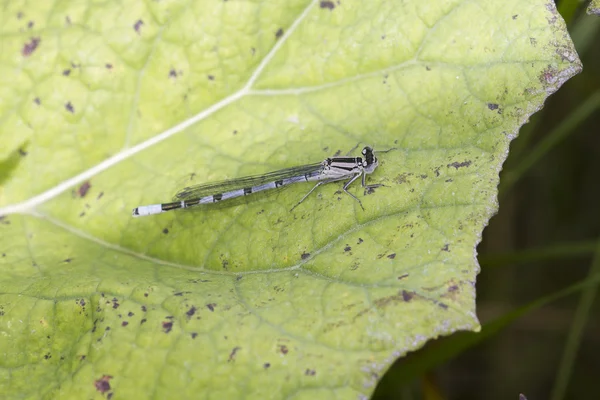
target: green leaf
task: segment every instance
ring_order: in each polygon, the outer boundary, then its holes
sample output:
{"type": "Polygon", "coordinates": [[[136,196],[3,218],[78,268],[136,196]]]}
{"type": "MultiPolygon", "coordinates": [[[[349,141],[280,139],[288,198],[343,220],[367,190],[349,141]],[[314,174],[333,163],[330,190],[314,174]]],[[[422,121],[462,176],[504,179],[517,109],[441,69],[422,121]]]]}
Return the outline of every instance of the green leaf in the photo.
{"type": "Polygon", "coordinates": [[[478,267],[474,249],[490,216],[495,212],[497,177],[512,137],[546,97],[582,68],[555,6],[538,1],[413,2],[184,2],[68,3],[32,9],[10,2],[3,13],[1,62],[0,243],[0,391],[13,398],[158,397],[198,398],[198,392],[221,398],[250,397],[347,398],[371,394],[380,376],[396,358],[421,347],[427,340],[461,330],[478,330],[474,285],[478,267]],[[355,184],[349,189],[361,199],[365,211],[335,183],[321,187],[293,212],[288,211],[311,187],[302,184],[246,204],[132,219],[131,208],[168,200],[182,185],[237,177],[321,160],[336,153],[345,153],[359,143],[398,150],[380,155],[381,165],[367,181],[386,185],[366,194],[355,184]]]}

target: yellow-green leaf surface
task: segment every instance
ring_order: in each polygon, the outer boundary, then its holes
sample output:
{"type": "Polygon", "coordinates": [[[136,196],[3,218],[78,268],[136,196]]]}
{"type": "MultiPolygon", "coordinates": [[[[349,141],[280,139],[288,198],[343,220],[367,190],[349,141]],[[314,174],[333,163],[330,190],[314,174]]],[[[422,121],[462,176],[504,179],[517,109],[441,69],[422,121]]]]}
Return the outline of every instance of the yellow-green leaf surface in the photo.
{"type": "Polygon", "coordinates": [[[217,1],[37,2],[5,2],[1,11],[0,96],[0,391],[2,398],[324,398],[353,398],[369,395],[386,368],[398,357],[440,335],[480,328],[475,313],[475,281],[478,270],[475,249],[485,225],[496,209],[498,173],[517,130],[562,83],[581,69],[577,55],[552,1],[297,1],[277,2],[217,1]],[[394,151],[379,154],[380,165],[367,181],[386,185],[366,193],[356,184],[349,189],[362,200],[364,210],[335,183],[321,187],[292,212],[290,208],[312,187],[304,183],[248,203],[132,219],[131,208],[168,200],[182,186],[249,175],[320,160],[367,144],[394,151]]]}

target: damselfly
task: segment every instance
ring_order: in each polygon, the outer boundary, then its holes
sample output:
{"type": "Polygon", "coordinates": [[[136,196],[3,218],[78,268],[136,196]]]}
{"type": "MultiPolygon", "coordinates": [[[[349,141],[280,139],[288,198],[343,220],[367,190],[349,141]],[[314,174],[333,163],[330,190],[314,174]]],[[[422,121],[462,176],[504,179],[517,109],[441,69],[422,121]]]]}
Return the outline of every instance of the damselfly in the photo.
{"type": "Polygon", "coordinates": [[[278,188],[295,183],[308,182],[318,182],[292,209],[292,210],[300,204],[320,185],[342,180],[349,179],[343,186],[343,191],[357,201],[363,209],[362,202],[354,195],[347,190],[350,185],[362,176],[362,186],[366,189],[372,189],[383,185],[366,185],[365,179],[367,174],[371,174],[378,167],[378,161],[372,148],[367,146],[362,149],[362,157],[330,157],[319,163],[311,164],[279,170],[265,174],[185,187],[174,196],[173,202],[135,207],[132,214],[135,217],[157,214],[172,210],[182,209],[220,202],[264,191],[278,188]]]}

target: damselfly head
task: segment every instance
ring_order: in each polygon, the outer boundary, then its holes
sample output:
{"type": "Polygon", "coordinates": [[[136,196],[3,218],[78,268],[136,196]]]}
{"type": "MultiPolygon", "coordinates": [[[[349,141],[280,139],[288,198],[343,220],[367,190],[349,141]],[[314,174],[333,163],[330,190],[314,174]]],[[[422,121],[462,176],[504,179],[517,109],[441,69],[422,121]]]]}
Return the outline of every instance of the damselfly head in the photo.
{"type": "Polygon", "coordinates": [[[371,173],[376,169],[378,165],[378,161],[371,147],[367,146],[363,148],[362,153],[364,157],[363,164],[364,169],[366,173],[371,173]]]}

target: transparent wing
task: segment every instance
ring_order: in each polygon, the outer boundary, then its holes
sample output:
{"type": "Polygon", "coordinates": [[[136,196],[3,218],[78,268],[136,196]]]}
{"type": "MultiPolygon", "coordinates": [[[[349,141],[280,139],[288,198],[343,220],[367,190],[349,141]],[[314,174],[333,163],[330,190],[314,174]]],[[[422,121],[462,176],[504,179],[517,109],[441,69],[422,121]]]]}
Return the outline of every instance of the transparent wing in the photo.
{"type": "Polygon", "coordinates": [[[271,172],[264,174],[232,179],[210,183],[194,185],[183,188],[174,195],[173,200],[178,201],[184,201],[197,199],[207,196],[245,188],[249,188],[268,183],[295,176],[302,176],[309,173],[322,170],[323,166],[322,163],[311,164],[284,169],[271,172]]]}

